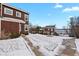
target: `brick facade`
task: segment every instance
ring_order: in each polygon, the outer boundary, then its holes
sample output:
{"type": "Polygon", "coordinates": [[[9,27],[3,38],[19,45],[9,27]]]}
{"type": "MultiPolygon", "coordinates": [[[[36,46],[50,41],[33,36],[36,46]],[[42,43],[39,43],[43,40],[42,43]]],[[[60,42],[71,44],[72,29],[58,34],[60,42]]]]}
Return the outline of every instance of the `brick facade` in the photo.
{"type": "Polygon", "coordinates": [[[1,14],[1,8],[0,10],[0,16],[1,14]]]}
{"type": "Polygon", "coordinates": [[[23,12],[13,8],[3,5],[2,10],[3,8],[2,12],[2,16],[7,17],[13,18],[17,19],[24,20],[25,17],[24,16],[26,13],[23,12]],[[13,10],[13,15],[9,15],[4,13],[4,8],[6,8],[6,7],[13,10]],[[22,12],[21,13],[21,19],[20,17],[16,17],[16,11],[22,12]]]}
{"type": "Polygon", "coordinates": [[[27,30],[27,34],[29,30],[28,29],[26,29],[27,27],[24,26],[30,24],[28,23],[29,21],[27,21],[28,20],[28,16],[29,14],[27,12],[23,11],[24,10],[16,9],[15,7],[10,6],[3,4],[0,3],[1,7],[0,7],[0,15],[2,16],[0,17],[0,39],[3,31],[4,33],[20,33],[20,32],[25,32],[26,33],[26,30],[27,30]],[[12,10],[12,14],[7,14],[7,13],[5,13],[6,10],[8,8],[9,10],[12,10]],[[18,17],[16,16],[17,15],[16,12],[20,12],[21,15],[21,17],[18,17]],[[4,8],[6,8],[5,10],[4,8]],[[25,30],[26,29],[26,30],[25,30]]]}
{"type": "Polygon", "coordinates": [[[5,34],[6,33],[16,32],[19,33],[19,23],[15,22],[3,21],[1,21],[1,30],[4,30],[5,34]]]}

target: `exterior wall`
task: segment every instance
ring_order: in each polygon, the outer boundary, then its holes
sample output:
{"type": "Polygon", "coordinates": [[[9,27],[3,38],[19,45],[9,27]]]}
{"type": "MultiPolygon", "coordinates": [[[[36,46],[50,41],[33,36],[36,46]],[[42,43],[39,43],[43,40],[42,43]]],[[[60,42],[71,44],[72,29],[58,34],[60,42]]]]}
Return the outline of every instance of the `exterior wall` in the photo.
{"type": "Polygon", "coordinates": [[[6,33],[16,32],[19,33],[19,23],[14,22],[4,21],[1,20],[1,32],[2,30],[6,33]]]}
{"type": "Polygon", "coordinates": [[[30,31],[31,33],[35,34],[37,32],[36,28],[31,28],[30,31]]]}
{"type": "MultiPolygon", "coordinates": [[[[1,37],[1,17],[0,19],[0,39],[1,37]]],[[[1,2],[0,4],[0,17],[1,15],[1,2]]]]}
{"type": "Polygon", "coordinates": [[[16,17],[16,11],[18,11],[14,9],[6,6],[4,4],[2,8],[3,9],[2,14],[2,16],[7,17],[15,18],[20,19],[23,19],[24,21],[24,15],[23,12],[21,18],[20,17],[16,17]],[[4,13],[4,8],[6,8],[6,7],[13,10],[13,15],[9,15],[4,13]]]}
{"type": "Polygon", "coordinates": [[[1,8],[0,10],[0,17],[1,15],[1,8]]]}
{"type": "Polygon", "coordinates": [[[7,17],[2,17],[1,21],[2,20],[5,21],[16,22],[21,23],[25,23],[25,21],[13,18],[7,17]]]}
{"type": "Polygon", "coordinates": [[[1,3],[0,5],[0,17],[1,15],[1,3]]]}
{"type": "MultiPolygon", "coordinates": [[[[2,5],[2,16],[4,17],[8,17],[13,18],[20,19],[25,21],[25,14],[28,15],[28,14],[24,12],[14,8],[10,7],[11,6],[2,5]],[[4,8],[6,7],[13,10],[13,15],[9,15],[4,13],[4,8]],[[16,17],[16,11],[22,12],[21,13],[21,17],[16,17]]],[[[27,20],[27,19],[26,18],[26,20],[27,20]]]]}
{"type": "Polygon", "coordinates": [[[2,4],[0,2],[0,16],[2,16],[2,4]]]}
{"type": "Polygon", "coordinates": [[[4,30],[6,34],[7,33],[16,32],[21,33],[19,32],[24,32],[27,27],[27,30],[26,30],[28,33],[29,29],[28,30],[29,26],[28,28],[27,26],[29,23],[28,24],[29,20],[28,22],[29,19],[28,18],[29,14],[25,12],[20,10],[13,7],[2,4],[1,5],[0,12],[2,17],[0,19],[0,37],[1,35],[1,31],[4,30]],[[4,13],[4,8],[6,7],[13,10],[13,15],[9,15],[4,13]],[[16,15],[16,11],[21,12],[21,17],[17,17],[16,15]],[[25,18],[25,13],[27,16],[27,18],[25,18]],[[26,27],[25,26],[26,24],[26,27]]]}
{"type": "Polygon", "coordinates": [[[0,39],[1,37],[1,17],[0,19],[0,39]]]}
{"type": "Polygon", "coordinates": [[[54,32],[54,28],[44,28],[43,32],[44,34],[48,34],[52,35],[54,32]]]}

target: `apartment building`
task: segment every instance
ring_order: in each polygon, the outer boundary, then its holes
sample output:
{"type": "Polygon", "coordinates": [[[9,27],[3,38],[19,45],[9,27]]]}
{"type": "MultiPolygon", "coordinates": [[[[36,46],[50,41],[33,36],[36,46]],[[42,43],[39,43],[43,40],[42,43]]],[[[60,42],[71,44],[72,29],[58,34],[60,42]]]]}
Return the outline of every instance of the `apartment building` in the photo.
{"type": "Polygon", "coordinates": [[[16,32],[14,33],[27,32],[28,34],[29,26],[28,28],[29,22],[29,13],[17,8],[13,7],[9,5],[0,3],[0,37],[1,37],[2,32],[7,33],[12,33],[16,32]]]}

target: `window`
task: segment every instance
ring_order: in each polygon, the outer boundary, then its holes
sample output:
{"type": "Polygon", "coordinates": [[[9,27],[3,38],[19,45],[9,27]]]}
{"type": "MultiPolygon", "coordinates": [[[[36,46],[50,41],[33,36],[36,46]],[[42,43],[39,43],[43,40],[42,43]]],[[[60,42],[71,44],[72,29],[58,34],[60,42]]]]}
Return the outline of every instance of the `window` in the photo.
{"type": "Polygon", "coordinates": [[[25,20],[28,20],[28,16],[29,15],[25,14],[25,20]]]}
{"type": "Polygon", "coordinates": [[[18,12],[16,12],[16,17],[21,17],[21,12],[16,11],[18,12]]]}
{"type": "Polygon", "coordinates": [[[13,10],[8,8],[4,8],[4,13],[9,15],[13,15],[13,10]]]}

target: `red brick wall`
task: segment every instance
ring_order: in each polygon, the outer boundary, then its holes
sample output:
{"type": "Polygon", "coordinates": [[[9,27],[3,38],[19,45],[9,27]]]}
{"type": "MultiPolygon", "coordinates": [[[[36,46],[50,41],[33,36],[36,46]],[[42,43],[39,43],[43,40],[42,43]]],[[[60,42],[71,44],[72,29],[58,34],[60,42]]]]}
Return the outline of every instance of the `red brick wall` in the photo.
{"type": "Polygon", "coordinates": [[[25,13],[17,9],[15,9],[11,7],[4,5],[3,4],[2,9],[3,9],[2,14],[4,17],[8,17],[18,19],[26,21],[23,19],[25,19],[24,15],[28,13],[25,13]],[[13,10],[13,15],[9,15],[4,13],[4,8],[6,7],[13,10]],[[16,17],[16,11],[22,12],[21,13],[21,17],[16,17]]]}
{"type": "Polygon", "coordinates": [[[1,14],[1,8],[0,10],[0,16],[1,14]]]}
{"type": "Polygon", "coordinates": [[[18,32],[19,34],[19,23],[6,21],[1,21],[1,30],[4,30],[6,34],[7,33],[14,32],[18,32]]]}

